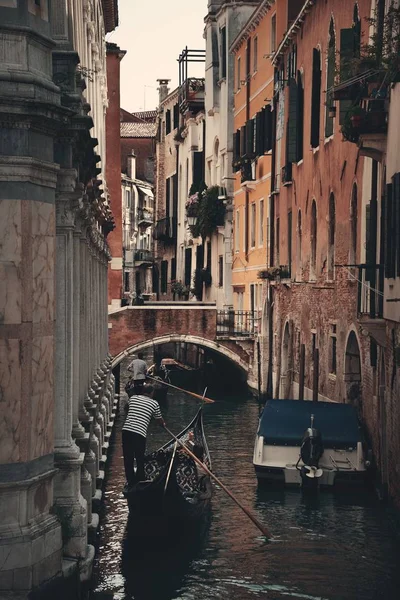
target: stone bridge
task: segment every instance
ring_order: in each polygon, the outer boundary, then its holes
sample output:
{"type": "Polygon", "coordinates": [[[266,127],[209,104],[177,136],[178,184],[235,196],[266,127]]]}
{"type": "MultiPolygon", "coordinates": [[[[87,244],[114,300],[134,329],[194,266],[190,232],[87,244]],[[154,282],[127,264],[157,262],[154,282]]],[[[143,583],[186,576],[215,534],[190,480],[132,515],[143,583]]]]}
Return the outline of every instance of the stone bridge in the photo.
{"type": "Polygon", "coordinates": [[[211,350],[225,356],[246,373],[249,385],[256,388],[256,384],[255,337],[254,333],[227,328],[216,308],[215,304],[197,303],[169,303],[155,302],[140,306],[129,306],[117,309],[109,313],[109,350],[113,357],[112,364],[114,368],[126,357],[134,354],[141,350],[170,342],[184,342],[197,345],[211,350]]]}

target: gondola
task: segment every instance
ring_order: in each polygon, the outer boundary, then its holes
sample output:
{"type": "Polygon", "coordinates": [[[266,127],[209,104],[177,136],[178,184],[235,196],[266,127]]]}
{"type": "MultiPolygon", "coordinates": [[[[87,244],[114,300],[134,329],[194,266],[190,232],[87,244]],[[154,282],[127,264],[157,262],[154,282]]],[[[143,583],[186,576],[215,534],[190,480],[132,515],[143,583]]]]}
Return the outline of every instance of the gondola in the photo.
{"type": "MultiPolygon", "coordinates": [[[[194,460],[175,445],[176,440],[172,439],[156,451],[146,456],[145,463],[145,471],[146,481],[139,482],[130,487],[125,486],[123,493],[128,503],[132,530],[136,533],[142,531],[148,534],[155,530],[159,533],[187,524],[198,522],[208,511],[212,494],[211,478],[207,475],[199,477],[194,460]]],[[[182,443],[188,443],[192,431],[194,447],[202,453],[202,460],[210,470],[211,461],[203,427],[202,408],[200,408],[193,420],[177,437],[182,443]]]]}

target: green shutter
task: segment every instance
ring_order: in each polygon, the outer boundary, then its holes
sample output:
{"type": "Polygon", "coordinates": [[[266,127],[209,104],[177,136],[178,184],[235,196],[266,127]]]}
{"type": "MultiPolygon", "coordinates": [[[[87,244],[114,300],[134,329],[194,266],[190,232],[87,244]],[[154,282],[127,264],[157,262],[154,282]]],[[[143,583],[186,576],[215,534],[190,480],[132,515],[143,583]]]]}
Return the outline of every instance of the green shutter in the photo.
{"type": "MultiPolygon", "coordinates": [[[[353,28],[340,30],[340,78],[341,82],[345,81],[351,77],[351,61],[354,56],[354,33],[353,28]]],[[[343,125],[346,114],[353,103],[349,100],[341,100],[339,103],[339,123],[343,125]]]]}
{"type": "Polygon", "coordinates": [[[252,158],[254,154],[253,150],[254,140],[254,124],[253,119],[249,119],[246,123],[246,147],[245,151],[247,159],[248,158],[252,158]]]}
{"type": "Polygon", "coordinates": [[[270,103],[264,109],[264,152],[269,152],[272,148],[272,113],[270,103]]]}
{"type": "Polygon", "coordinates": [[[246,127],[245,125],[240,128],[240,157],[243,159],[246,153],[246,127]]]}
{"type": "Polygon", "coordinates": [[[393,179],[395,183],[394,189],[393,200],[393,242],[393,246],[395,254],[395,258],[397,262],[397,269],[394,275],[400,276],[400,173],[396,173],[393,179]]]}
{"type": "Polygon", "coordinates": [[[289,111],[287,133],[287,158],[288,162],[297,162],[297,140],[298,118],[298,89],[296,80],[292,78],[289,84],[289,111]]]}

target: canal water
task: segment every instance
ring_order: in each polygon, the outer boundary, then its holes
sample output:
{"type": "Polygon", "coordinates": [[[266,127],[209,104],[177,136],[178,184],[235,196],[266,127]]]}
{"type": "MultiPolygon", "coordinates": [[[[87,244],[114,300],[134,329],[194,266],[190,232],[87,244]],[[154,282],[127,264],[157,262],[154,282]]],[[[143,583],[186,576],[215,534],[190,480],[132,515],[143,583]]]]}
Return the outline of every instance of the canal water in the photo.
{"type": "MultiPolygon", "coordinates": [[[[204,415],[205,430],[211,453],[214,471],[235,494],[271,531],[273,539],[267,544],[253,524],[222,490],[215,486],[210,516],[199,531],[175,540],[160,541],[153,539],[140,546],[125,535],[128,513],[126,503],[121,493],[125,481],[122,457],[121,434],[124,412],[119,411],[108,472],[103,516],[91,600],[160,600],[267,599],[346,600],[398,599],[400,595],[400,543],[394,519],[370,492],[340,495],[321,491],[317,496],[307,497],[299,490],[271,490],[258,488],[252,464],[252,451],[257,425],[259,407],[256,400],[243,396],[218,397],[216,404],[205,406],[204,415]]],[[[179,393],[170,394],[162,409],[168,427],[177,433],[191,420],[198,408],[195,401],[179,393]]],[[[154,450],[167,440],[167,434],[153,423],[148,438],[148,450],[154,450]]]]}

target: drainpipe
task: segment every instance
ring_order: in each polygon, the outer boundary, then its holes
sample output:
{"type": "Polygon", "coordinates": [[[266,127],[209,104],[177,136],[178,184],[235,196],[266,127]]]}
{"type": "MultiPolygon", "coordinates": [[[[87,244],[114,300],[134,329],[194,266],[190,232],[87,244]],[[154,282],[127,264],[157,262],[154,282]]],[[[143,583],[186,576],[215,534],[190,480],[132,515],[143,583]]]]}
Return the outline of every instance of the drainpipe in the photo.
{"type": "MultiPolygon", "coordinates": [[[[250,84],[251,76],[250,78],[251,58],[251,42],[250,37],[247,42],[246,51],[246,124],[250,117],[250,84]]],[[[246,187],[245,196],[245,256],[246,262],[248,261],[249,245],[249,193],[246,187]]]]}

